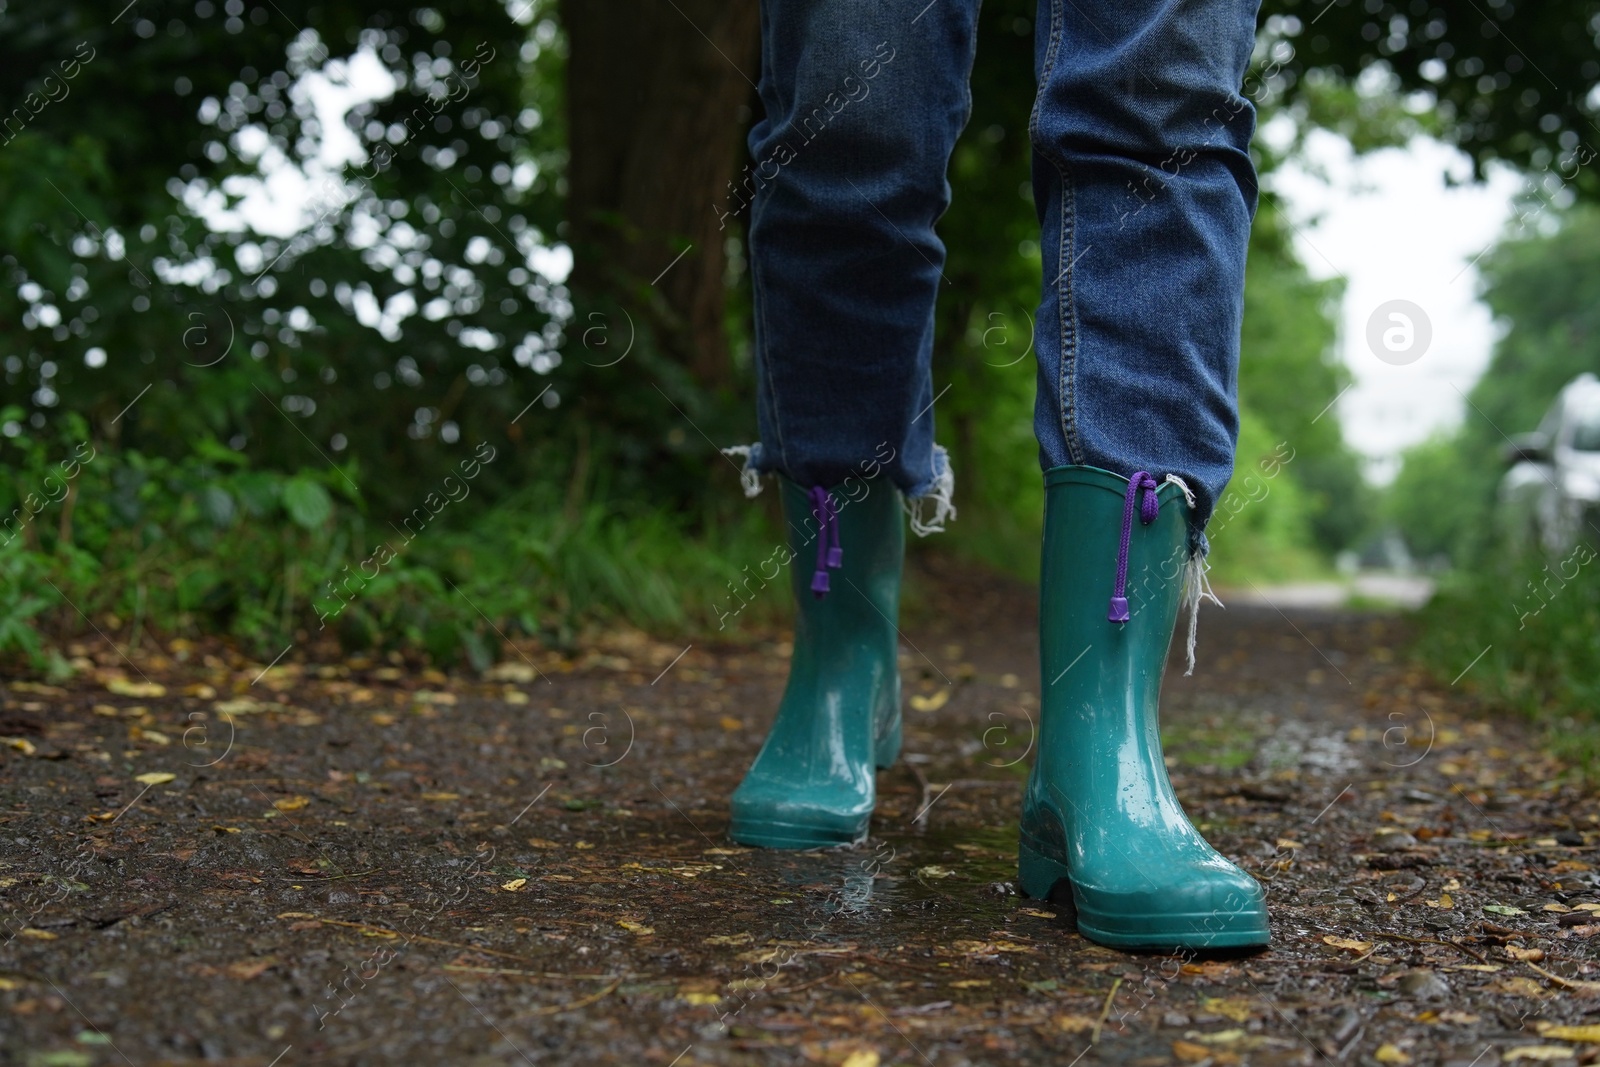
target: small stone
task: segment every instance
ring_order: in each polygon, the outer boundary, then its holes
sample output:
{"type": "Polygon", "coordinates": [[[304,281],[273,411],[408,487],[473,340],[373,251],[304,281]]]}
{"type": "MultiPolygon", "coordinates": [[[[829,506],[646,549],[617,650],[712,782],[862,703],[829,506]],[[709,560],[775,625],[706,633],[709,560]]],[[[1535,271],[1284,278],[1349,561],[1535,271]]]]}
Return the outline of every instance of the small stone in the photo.
{"type": "Polygon", "coordinates": [[[1181,1028],[1190,1026],[1192,1021],[1189,1016],[1179,1012],[1171,1011],[1163,1013],[1162,1020],[1162,1026],[1170,1028],[1181,1028]]]}
{"type": "Polygon", "coordinates": [[[1451,993],[1449,985],[1432,970],[1420,969],[1407,972],[1401,976],[1397,984],[1398,991],[1403,995],[1426,1000],[1447,998],[1451,993]]]}
{"type": "Polygon", "coordinates": [[[1420,842],[1412,835],[1402,831],[1396,831],[1378,835],[1374,841],[1374,846],[1378,851],[1389,852],[1400,851],[1417,846],[1420,842]]]}

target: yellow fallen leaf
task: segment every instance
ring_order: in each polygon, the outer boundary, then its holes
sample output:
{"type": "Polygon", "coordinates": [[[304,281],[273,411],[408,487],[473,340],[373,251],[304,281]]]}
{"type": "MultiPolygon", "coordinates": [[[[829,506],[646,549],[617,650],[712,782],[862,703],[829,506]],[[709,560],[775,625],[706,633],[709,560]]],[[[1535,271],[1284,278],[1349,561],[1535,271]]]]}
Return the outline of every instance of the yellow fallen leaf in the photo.
{"type": "Polygon", "coordinates": [[[19,980],[7,977],[0,977],[0,991],[13,991],[22,988],[22,984],[19,980]]]}
{"type": "Polygon", "coordinates": [[[1600,1024],[1579,1025],[1577,1026],[1540,1023],[1535,1026],[1541,1037],[1594,1044],[1600,1044],[1600,1024]]]}
{"type": "Polygon", "coordinates": [[[1181,1062],[1188,1063],[1217,1063],[1217,1057],[1215,1052],[1205,1046],[1182,1040],[1177,1040],[1172,1043],[1171,1050],[1174,1057],[1181,1062]]]}
{"type": "Polygon", "coordinates": [[[1056,1018],[1055,1024],[1058,1029],[1067,1033],[1085,1033],[1093,1031],[1099,1024],[1097,1018],[1079,1014],[1064,1014],[1056,1018]]]}
{"type": "Polygon", "coordinates": [[[166,692],[165,687],[159,683],[149,682],[135,682],[124,679],[112,679],[106,683],[106,689],[116,695],[132,697],[157,697],[164,696],[166,692]]]}
{"type": "Polygon", "coordinates": [[[1236,1043],[1245,1036],[1245,1030],[1236,1028],[1210,1033],[1198,1033],[1191,1031],[1185,1034],[1185,1037],[1206,1045],[1224,1045],[1236,1043]]]}
{"type": "Polygon", "coordinates": [[[243,831],[239,828],[232,827],[216,824],[212,826],[213,831],[221,833],[232,833],[237,834],[243,831]]]}
{"type": "Polygon", "coordinates": [[[1374,1058],[1380,1063],[1400,1065],[1410,1064],[1412,1060],[1408,1055],[1394,1044],[1387,1043],[1380,1046],[1374,1054],[1374,1058]]]}
{"type": "Polygon", "coordinates": [[[460,794],[454,792],[434,791],[421,793],[421,799],[432,801],[453,801],[459,799],[460,794]]]}
{"type": "Polygon", "coordinates": [[[1507,944],[1504,948],[1505,953],[1512,959],[1524,961],[1538,962],[1544,959],[1545,955],[1544,950],[1537,948],[1523,948],[1519,946],[1507,944]]]}
{"type": "Polygon", "coordinates": [[[652,927],[636,922],[625,920],[618,920],[617,925],[627,930],[640,936],[652,935],[655,931],[652,927]]]}
{"type": "Polygon", "coordinates": [[[1575,1058],[1576,1050],[1568,1046],[1554,1045],[1538,1045],[1536,1046],[1522,1046],[1501,1050],[1502,1062],[1523,1059],[1542,1061],[1549,1061],[1575,1058]]]}
{"type": "Polygon", "coordinates": [[[18,737],[13,737],[4,739],[4,743],[10,747],[26,755],[31,756],[35,754],[37,748],[31,742],[24,738],[18,737]]]}
{"type": "Polygon", "coordinates": [[[876,1051],[870,1050],[858,1050],[851,1053],[840,1063],[840,1067],[879,1067],[880,1057],[876,1051]]]}
{"type": "Polygon", "coordinates": [[[273,807],[280,811],[286,812],[298,810],[306,807],[310,802],[310,798],[302,795],[297,795],[273,801],[273,807]]]}
{"type": "Polygon", "coordinates": [[[136,776],[135,780],[143,784],[150,786],[165,784],[175,780],[175,774],[167,772],[150,772],[136,776]]]}
{"type": "Polygon", "coordinates": [[[745,725],[742,720],[725,715],[719,718],[719,723],[722,729],[731,732],[742,730],[745,725]]]}
{"type": "Polygon", "coordinates": [[[1279,838],[1276,842],[1276,847],[1282,849],[1303,849],[1304,845],[1291,839],[1283,838],[1279,838]]]}
{"type": "Polygon", "coordinates": [[[519,877],[505,882],[501,886],[502,889],[510,892],[518,892],[527,884],[528,878],[519,877]]]}
{"type": "Polygon", "coordinates": [[[58,939],[58,935],[48,931],[29,927],[31,928],[24,928],[19,932],[19,936],[28,939],[44,941],[52,941],[58,939]]]}
{"type": "Polygon", "coordinates": [[[1511,976],[1498,979],[1490,989],[1496,991],[1518,996],[1540,999],[1548,998],[1554,995],[1547,990],[1543,985],[1534,979],[1521,976],[1511,976]]]}
{"type": "Polygon", "coordinates": [[[374,724],[380,726],[389,726],[394,725],[397,720],[393,714],[379,712],[371,715],[369,720],[374,724]]]}
{"type": "Polygon", "coordinates": [[[754,941],[752,933],[745,932],[731,935],[715,935],[705,938],[702,943],[708,945],[727,946],[748,944],[754,941]]]}
{"type": "Polygon", "coordinates": [[[988,986],[991,984],[990,980],[976,979],[969,979],[952,982],[950,987],[960,989],[979,988],[988,986]]]}
{"type": "Polygon", "coordinates": [[[931,879],[945,879],[954,876],[956,872],[951,868],[939,865],[930,865],[916,869],[914,873],[918,878],[931,879]]]}
{"type": "Polygon", "coordinates": [[[1325,944],[1343,950],[1358,953],[1363,953],[1373,948],[1373,943],[1340,937],[1333,935],[1325,935],[1322,939],[1325,944]]]}
{"type": "Polygon", "coordinates": [[[312,913],[299,911],[285,911],[277,914],[275,917],[279,919],[317,919],[316,915],[312,913]]]}
{"type": "Polygon", "coordinates": [[[1204,1010],[1223,1016],[1237,1022],[1244,1022],[1252,1016],[1252,1007],[1250,999],[1245,997],[1212,998],[1204,996],[1202,1003],[1204,1010]]]}
{"type": "Polygon", "coordinates": [[[1019,913],[1049,920],[1053,920],[1057,918],[1057,914],[1027,907],[1018,909],[1019,913]]]}
{"type": "Polygon", "coordinates": [[[950,690],[946,688],[937,691],[930,696],[912,695],[909,700],[912,708],[921,712],[930,712],[935,711],[944,706],[950,700],[950,690]]]}
{"type": "Polygon", "coordinates": [[[723,998],[719,993],[689,991],[678,994],[680,999],[693,1006],[712,1006],[720,1003],[723,998]]]}

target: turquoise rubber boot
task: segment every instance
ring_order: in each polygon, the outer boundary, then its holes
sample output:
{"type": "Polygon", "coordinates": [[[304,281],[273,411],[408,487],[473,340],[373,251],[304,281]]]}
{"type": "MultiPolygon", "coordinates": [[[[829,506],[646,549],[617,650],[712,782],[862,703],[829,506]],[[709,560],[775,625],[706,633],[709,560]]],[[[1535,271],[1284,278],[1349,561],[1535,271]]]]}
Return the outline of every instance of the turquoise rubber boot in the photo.
{"type": "Polygon", "coordinates": [[[1162,755],[1157,713],[1162,674],[1180,606],[1187,551],[1186,501],[1182,487],[1140,474],[1143,510],[1135,516],[1129,480],[1096,468],[1072,465],[1047,471],[1040,620],[1042,703],[1038,754],[1027,787],[1021,824],[1020,883],[1027,896],[1059,899],[1069,886],[1080,933],[1092,941],[1119,948],[1215,950],[1267,945],[1269,938],[1264,895],[1257,881],[1220,855],[1191,825],[1173,792],[1162,755]],[[1121,537],[1126,539],[1126,598],[1117,579],[1121,537]]]}
{"type": "Polygon", "coordinates": [[[790,850],[856,843],[866,838],[875,800],[875,767],[889,767],[898,757],[902,737],[896,625],[905,537],[900,493],[886,480],[858,481],[868,491],[856,501],[835,490],[823,499],[780,477],[789,538],[792,587],[797,606],[790,674],[776,719],[756,761],[732,797],[730,837],[743,844],[790,850]],[[817,520],[831,508],[837,524],[817,520]]]}

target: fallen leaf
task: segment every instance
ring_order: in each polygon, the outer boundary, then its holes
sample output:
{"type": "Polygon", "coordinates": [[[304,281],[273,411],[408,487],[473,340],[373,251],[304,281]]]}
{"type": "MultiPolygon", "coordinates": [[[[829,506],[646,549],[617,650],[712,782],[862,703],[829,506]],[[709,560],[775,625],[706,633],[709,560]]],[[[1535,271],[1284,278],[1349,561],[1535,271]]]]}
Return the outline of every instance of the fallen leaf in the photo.
{"type": "Polygon", "coordinates": [[[57,940],[59,936],[54,933],[40,929],[31,928],[24,928],[20,931],[18,936],[28,939],[43,941],[50,941],[57,940]]]}
{"type": "Polygon", "coordinates": [[[161,684],[147,681],[143,682],[134,682],[124,679],[112,679],[106,683],[105,688],[110,692],[117,695],[131,697],[160,697],[166,695],[166,688],[161,684]]]}
{"type": "Polygon", "coordinates": [[[24,738],[18,737],[12,737],[4,739],[4,743],[10,747],[28,756],[32,756],[36,753],[37,749],[31,742],[24,738]]]}
{"type": "Polygon", "coordinates": [[[175,780],[176,775],[168,772],[150,772],[136,776],[135,780],[149,786],[165,784],[175,780]]]}
{"type": "Polygon", "coordinates": [[[1380,1063],[1400,1065],[1410,1064],[1412,1060],[1405,1052],[1392,1043],[1385,1043],[1378,1048],[1374,1054],[1374,1058],[1380,1063]]]}
{"type": "Polygon", "coordinates": [[[1536,1046],[1520,1046],[1502,1050],[1501,1055],[1502,1061],[1525,1059],[1541,1061],[1549,1061],[1574,1058],[1577,1051],[1568,1046],[1552,1045],[1538,1045],[1536,1046]]]}
{"type": "Polygon", "coordinates": [[[967,979],[950,983],[952,988],[960,989],[979,988],[988,986],[991,984],[990,980],[982,979],[967,979]]]}
{"type": "Polygon", "coordinates": [[[275,966],[278,961],[273,957],[266,957],[261,959],[238,962],[226,965],[223,970],[229,977],[241,980],[249,980],[256,977],[275,966]]]}
{"type": "Polygon", "coordinates": [[[1237,1022],[1246,1022],[1252,1016],[1252,1001],[1245,997],[1236,997],[1220,998],[1202,997],[1203,1010],[1223,1016],[1237,1022]]]}
{"type": "Polygon", "coordinates": [[[1537,948],[1523,948],[1519,946],[1507,944],[1504,948],[1505,953],[1512,959],[1524,961],[1538,962],[1544,959],[1545,955],[1544,950],[1537,948]]]}
{"type": "Polygon", "coordinates": [[[870,1050],[858,1050],[851,1053],[840,1063],[840,1067],[879,1067],[880,1057],[876,1051],[870,1050]]]}
{"type": "Polygon", "coordinates": [[[1198,1063],[1204,1061],[1213,1061],[1214,1052],[1205,1046],[1182,1040],[1172,1042],[1171,1050],[1174,1057],[1180,1061],[1188,1063],[1198,1063]]]}
{"type": "Polygon", "coordinates": [[[680,999],[693,1006],[712,1006],[720,1003],[723,998],[721,994],[705,992],[695,992],[691,991],[678,994],[680,999]]]}
{"type": "Polygon", "coordinates": [[[730,716],[724,715],[719,718],[719,724],[723,730],[730,732],[735,732],[744,729],[745,723],[741,720],[730,716]]]}
{"type": "Polygon", "coordinates": [[[1084,1033],[1093,1031],[1099,1024],[1097,1018],[1079,1014],[1064,1014],[1056,1018],[1055,1025],[1059,1030],[1069,1033],[1084,1033]]]}
{"type": "Polygon", "coordinates": [[[501,886],[502,889],[510,892],[516,892],[521,890],[527,883],[528,879],[524,877],[520,877],[504,882],[501,886]]]}
{"type": "Polygon", "coordinates": [[[297,795],[273,801],[273,807],[280,811],[286,812],[298,810],[306,807],[310,802],[310,798],[302,795],[297,795]]]}
{"type": "Polygon", "coordinates": [[[640,936],[652,935],[655,931],[652,927],[636,922],[628,920],[618,920],[617,925],[627,930],[640,936]]]}
{"type": "Polygon", "coordinates": [[[421,799],[431,801],[453,801],[460,798],[460,794],[453,792],[431,791],[421,793],[421,799]]]}
{"type": "Polygon", "coordinates": [[[919,878],[934,879],[943,879],[952,877],[956,874],[955,870],[948,867],[937,865],[928,865],[915,870],[914,874],[919,878]]]}
{"type": "Polygon", "coordinates": [[[1482,910],[1489,913],[1510,916],[1520,916],[1528,914],[1525,910],[1517,907],[1494,904],[1483,906],[1482,910]]]}
{"type": "Polygon", "coordinates": [[[754,941],[752,933],[745,932],[736,934],[724,935],[715,935],[705,938],[702,943],[708,945],[728,946],[748,944],[754,941]]]}
{"type": "Polygon", "coordinates": [[[1546,1023],[1537,1023],[1535,1027],[1540,1036],[1554,1039],[1595,1044],[1600,1044],[1600,1024],[1578,1025],[1558,1025],[1546,1023]]]}
{"type": "Polygon", "coordinates": [[[909,701],[913,709],[922,712],[930,712],[935,711],[944,706],[950,700],[950,691],[947,687],[937,691],[930,696],[912,695],[909,701]]]}
{"type": "Polygon", "coordinates": [[[1521,976],[1512,976],[1499,979],[1489,988],[1494,991],[1520,996],[1538,999],[1545,999],[1554,995],[1536,980],[1521,976]]]}
{"type": "Polygon", "coordinates": [[[1224,1045],[1238,1043],[1245,1035],[1245,1030],[1235,1028],[1209,1033],[1199,1033],[1192,1031],[1186,1033],[1185,1037],[1206,1045],[1224,1045]]]}
{"type": "Polygon", "coordinates": [[[1374,948],[1373,943],[1340,937],[1333,935],[1325,935],[1322,939],[1325,944],[1339,949],[1356,953],[1363,953],[1374,948]]]}

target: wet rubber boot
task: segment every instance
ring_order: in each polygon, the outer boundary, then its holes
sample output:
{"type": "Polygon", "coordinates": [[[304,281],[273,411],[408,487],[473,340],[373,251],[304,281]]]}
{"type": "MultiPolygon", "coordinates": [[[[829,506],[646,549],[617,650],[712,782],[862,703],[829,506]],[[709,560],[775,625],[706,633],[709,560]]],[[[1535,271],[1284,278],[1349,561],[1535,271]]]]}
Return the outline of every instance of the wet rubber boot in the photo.
{"type": "Polygon", "coordinates": [[[1040,618],[1042,701],[1038,754],[1026,790],[1021,824],[1020,883],[1027,896],[1060,900],[1069,888],[1080,934],[1093,941],[1118,948],[1214,950],[1266,945],[1269,939],[1264,894],[1255,879],[1221,856],[1192,826],[1173,792],[1163,759],[1157,713],[1162,676],[1179,609],[1188,548],[1185,490],[1139,473],[1139,493],[1130,492],[1130,480],[1093,467],[1071,466],[1047,471],[1040,618]],[[1135,515],[1135,494],[1144,497],[1135,515]]]}
{"type": "Polygon", "coordinates": [[[868,491],[855,501],[836,491],[806,490],[780,477],[789,540],[792,589],[797,606],[790,674],[775,722],[753,765],[732,797],[730,837],[743,844],[786,849],[803,849],[855,843],[866,838],[875,800],[875,768],[890,766],[898,757],[902,737],[896,626],[905,537],[900,493],[885,479],[860,482],[868,491]]]}

